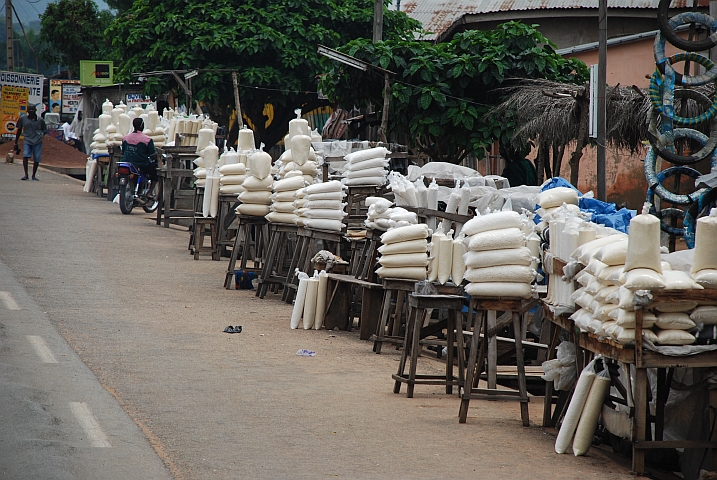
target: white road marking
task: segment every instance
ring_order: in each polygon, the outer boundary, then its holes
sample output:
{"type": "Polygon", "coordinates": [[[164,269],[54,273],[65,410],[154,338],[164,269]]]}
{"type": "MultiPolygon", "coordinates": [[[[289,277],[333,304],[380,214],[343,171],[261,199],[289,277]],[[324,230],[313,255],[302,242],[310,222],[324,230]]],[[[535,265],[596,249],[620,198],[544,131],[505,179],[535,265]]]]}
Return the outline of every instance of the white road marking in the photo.
{"type": "Polygon", "coordinates": [[[82,402],[69,402],[70,408],[85,432],[91,445],[94,447],[103,448],[110,448],[112,447],[105,433],[100,426],[97,420],[86,403],[82,402]]]}
{"type": "Polygon", "coordinates": [[[31,335],[27,335],[28,339],[33,346],[37,354],[44,363],[52,363],[57,364],[58,362],[56,358],[44,340],[41,336],[31,335]]]}
{"type": "Polygon", "coordinates": [[[6,291],[0,291],[0,298],[8,310],[21,310],[20,306],[16,302],[13,297],[11,293],[6,291]]]}

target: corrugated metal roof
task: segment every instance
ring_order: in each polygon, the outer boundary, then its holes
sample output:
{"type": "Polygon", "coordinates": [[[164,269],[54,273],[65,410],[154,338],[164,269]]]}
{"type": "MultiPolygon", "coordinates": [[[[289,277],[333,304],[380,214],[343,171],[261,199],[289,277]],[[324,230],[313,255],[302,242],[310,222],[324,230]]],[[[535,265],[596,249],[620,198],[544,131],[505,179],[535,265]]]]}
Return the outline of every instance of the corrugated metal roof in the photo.
{"type": "MultiPolygon", "coordinates": [[[[457,20],[465,15],[515,11],[562,9],[599,9],[599,0],[405,0],[400,2],[400,9],[412,18],[421,22],[424,29],[432,33],[426,39],[434,39],[447,29],[457,20]]],[[[608,8],[626,8],[657,9],[660,0],[608,0],[608,8]]],[[[670,8],[691,8],[692,0],[673,0],[670,8]]],[[[699,0],[699,6],[708,6],[708,0],[699,0]]]]}

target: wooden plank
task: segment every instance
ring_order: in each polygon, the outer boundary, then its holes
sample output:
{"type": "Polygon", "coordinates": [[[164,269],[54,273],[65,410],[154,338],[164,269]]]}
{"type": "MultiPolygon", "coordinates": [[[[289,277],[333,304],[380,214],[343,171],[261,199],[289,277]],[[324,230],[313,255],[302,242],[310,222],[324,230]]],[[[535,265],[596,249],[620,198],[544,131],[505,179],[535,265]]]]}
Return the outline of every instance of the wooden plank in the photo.
{"type": "Polygon", "coordinates": [[[373,283],[358,279],[351,275],[345,274],[340,274],[328,273],[329,278],[333,280],[354,285],[369,289],[379,289],[383,290],[384,288],[382,284],[373,283]]]}
{"type": "MultiPolygon", "coordinates": [[[[487,355],[488,385],[488,389],[495,389],[497,385],[496,371],[497,361],[497,341],[495,337],[488,335],[488,357],[487,355]]],[[[494,310],[487,310],[487,330],[495,329],[497,320],[496,317],[497,312],[494,310]]],[[[511,318],[512,320],[512,313],[511,318]]]]}
{"type": "Polygon", "coordinates": [[[467,222],[474,217],[470,215],[463,215],[455,213],[449,213],[442,211],[434,210],[426,208],[421,207],[403,206],[406,210],[413,212],[420,216],[427,217],[434,217],[448,220],[456,222],[463,224],[467,222]]]}
{"type": "Polygon", "coordinates": [[[701,449],[710,448],[717,448],[717,442],[681,440],[679,441],[644,441],[636,442],[633,447],[639,450],[652,449],[685,448],[697,448],[701,449]]]}
{"type": "Polygon", "coordinates": [[[378,321],[381,314],[381,309],[383,296],[382,292],[384,291],[366,288],[362,288],[362,305],[360,325],[360,340],[368,340],[374,332],[375,333],[378,325],[378,321]]]}

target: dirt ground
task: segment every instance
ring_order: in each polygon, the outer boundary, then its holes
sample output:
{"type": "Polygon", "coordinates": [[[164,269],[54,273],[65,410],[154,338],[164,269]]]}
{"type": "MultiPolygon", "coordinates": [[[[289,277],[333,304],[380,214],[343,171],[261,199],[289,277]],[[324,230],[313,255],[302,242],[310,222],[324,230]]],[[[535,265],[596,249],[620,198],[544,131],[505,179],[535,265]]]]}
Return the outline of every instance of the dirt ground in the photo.
{"type": "MultiPolygon", "coordinates": [[[[222,289],[228,259],[212,262],[207,255],[195,262],[187,249],[189,234],[184,227],[161,228],[146,214],[122,215],[116,205],[83,192],[81,182],[45,171],[40,182],[20,182],[18,165],[0,165],[0,222],[0,257],[94,373],[143,430],[175,479],[242,478],[464,478],[629,479],[629,460],[615,457],[605,448],[592,448],[585,457],[554,454],[554,435],[540,427],[542,398],[530,399],[531,427],[522,427],[518,402],[472,400],[467,424],[458,424],[459,399],[439,387],[417,386],[414,399],[392,393],[399,352],[387,346],[380,356],[371,352],[372,344],[358,339],[358,332],[289,329],[290,307],[271,293],[262,301],[251,292],[222,289]],[[221,331],[228,325],[243,325],[243,334],[228,334],[221,331]],[[299,348],[316,351],[316,357],[297,357],[299,348]]],[[[419,366],[423,372],[440,371],[442,364],[425,358],[419,366]]]]}
{"type": "MultiPolygon", "coordinates": [[[[88,155],[81,152],[75,148],[68,145],[50,136],[45,136],[43,140],[42,165],[64,168],[84,168],[86,164],[88,155]]],[[[14,147],[14,141],[10,141],[0,145],[0,157],[4,163],[7,153],[13,151],[14,147]]],[[[15,162],[22,163],[22,155],[15,155],[15,162]]],[[[18,143],[22,153],[23,141],[22,138],[18,143]]]]}

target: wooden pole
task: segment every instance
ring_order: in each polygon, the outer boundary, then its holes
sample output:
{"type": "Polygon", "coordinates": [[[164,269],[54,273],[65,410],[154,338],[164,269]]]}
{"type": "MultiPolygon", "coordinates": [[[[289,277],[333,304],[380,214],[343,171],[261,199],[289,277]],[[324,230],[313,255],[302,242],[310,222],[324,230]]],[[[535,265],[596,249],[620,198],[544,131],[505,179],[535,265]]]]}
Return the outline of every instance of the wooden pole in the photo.
{"type": "Polygon", "coordinates": [[[6,51],[7,59],[7,71],[14,71],[14,57],[13,34],[13,18],[12,13],[13,11],[12,0],[5,0],[6,22],[6,35],[7,53],[6,51]]]}
{"type": "Polygon", "coordinates": [[[373,43],[377,42],[382,41],[383,33],[383,0],[374,0],[374,12],[373,35],[373,43]]]}
{"type": "Polygon", "coordinates": [[[240,103],[240,99],[238,87],[238,80],[236,71],[232,71],[232,76],[234,95],[236,112],[239,129],[243,129],[244,127],[243,119],[242,114],[240,103]]]}
{"type": "Polygon", "coordinates": [[[387,129],[388,117],[388,113],[390,101],[390,77],[388,73],[384,73],[384,97],[382,115],[381,124],[378,133],[380,138],[382,142],[388,144],[386,133],[387,129]]]}
{"type": "Polygon", "coordinates": [[[597,135],[597,187],[598,199],[602,201],[606,201],[606,81],[607,49],[607,0],[600,0],[599,7],[599,46],[598,69],[598,110],[597,114],[598,118],[597,135]]]}

